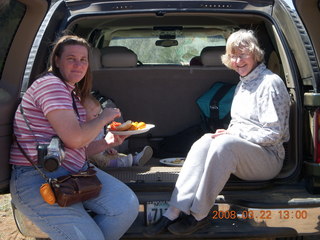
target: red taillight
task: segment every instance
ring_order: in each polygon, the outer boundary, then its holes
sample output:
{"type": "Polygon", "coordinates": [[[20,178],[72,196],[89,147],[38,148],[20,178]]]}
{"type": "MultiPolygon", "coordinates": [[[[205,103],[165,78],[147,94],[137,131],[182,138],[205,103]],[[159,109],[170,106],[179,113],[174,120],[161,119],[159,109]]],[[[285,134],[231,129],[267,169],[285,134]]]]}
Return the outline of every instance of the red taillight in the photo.
{"type": "Polygon", "coordinates": [[[319,108],[315,111],[314,124],[314,158],[316,162],[316,163],[320,163],[320,110],[319,108]]]}

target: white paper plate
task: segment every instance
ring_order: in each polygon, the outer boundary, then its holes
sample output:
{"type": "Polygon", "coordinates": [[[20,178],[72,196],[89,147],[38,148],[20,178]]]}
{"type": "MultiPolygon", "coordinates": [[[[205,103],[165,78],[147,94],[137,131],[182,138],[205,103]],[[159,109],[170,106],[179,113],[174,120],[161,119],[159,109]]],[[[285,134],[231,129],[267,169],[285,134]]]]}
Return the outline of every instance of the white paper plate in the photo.
{"type": "Polygon", "coordinates": [[[141,134],[149,131],[150,129],[155,127],[155,125],[153,124],[146,124],[146,127],[142,129],[129,131],[115,131],[107,130],[110,132],[116,135],[132,135],[141,134]]]}
{"type": "Polygon", "coordinates": [[[185,158],[183,157],[177,157],[173,158],[168,158],[162,159],[161,158],[160,163],[170,166],[182,166],[184,162],[185,158]]]}

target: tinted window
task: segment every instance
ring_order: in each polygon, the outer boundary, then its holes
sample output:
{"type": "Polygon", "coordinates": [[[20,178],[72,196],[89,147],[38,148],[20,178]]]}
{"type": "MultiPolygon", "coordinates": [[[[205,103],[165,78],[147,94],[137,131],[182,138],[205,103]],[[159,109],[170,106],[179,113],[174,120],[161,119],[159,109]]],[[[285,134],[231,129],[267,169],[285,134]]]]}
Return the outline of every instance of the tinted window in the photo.
{"type": "Polygon", "coordinates": [[[0,3],[0,47],[0,75],[1,77],[2,73],[7,54],[15,34],[20,22],[24,15],[25,11],[25,6],[19,2],[15,0],[1,0],[0,3]]]}
{"type": "Polygon", "coordinates": [[[138,57],[138,60],[145,64],[164,64],[185,65],[189,65],[190,60],[195,56],[199,56],[201,51],[204,47],[211,46],[225,46],[226,42],[225,38],[221,35],[211,36],[202,36],[196,37],[196,32],[194,37],[176,37],[175,42],[178,45],[174,45],[174,42],[167,41],[169,46],[171,42],[171,46],[165,47],[166,43],[167,42],[163,42],[162,46],[158,46],[162,44],[158,42],[160,38],[156,37],[120,37],[112,38],[110,42],[110,46],[124,46],[130,49],[136,53],[138,57]]]}

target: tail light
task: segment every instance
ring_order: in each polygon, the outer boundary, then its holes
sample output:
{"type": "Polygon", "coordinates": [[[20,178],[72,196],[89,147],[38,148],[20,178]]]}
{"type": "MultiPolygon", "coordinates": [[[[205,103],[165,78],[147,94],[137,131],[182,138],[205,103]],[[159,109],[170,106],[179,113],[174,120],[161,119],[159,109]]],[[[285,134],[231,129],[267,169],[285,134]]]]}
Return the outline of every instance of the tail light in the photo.
{"type": "Polygon", "coordinates": [[[315,110],[314,125],[314,158],[316,163],[320,163],[320,110],[318,107],[316,111],[315,110]]]}

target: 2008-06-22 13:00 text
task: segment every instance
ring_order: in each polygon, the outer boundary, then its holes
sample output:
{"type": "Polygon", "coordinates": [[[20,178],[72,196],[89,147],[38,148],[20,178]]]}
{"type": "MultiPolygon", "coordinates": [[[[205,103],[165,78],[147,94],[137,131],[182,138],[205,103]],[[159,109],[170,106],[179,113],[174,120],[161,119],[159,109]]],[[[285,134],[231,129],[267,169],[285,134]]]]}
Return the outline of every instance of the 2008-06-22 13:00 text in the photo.
{"type": "Polygon", "coordinates": [[[260,219],[264,220],[277,218],[280,219],[307,219],[308,215],[307,211],[305,210],[300,210],[294,209],[296,210],[280,210],[276,211],[266,210],[246,210],[240,211],[242,212],[232,210],[228,211],[222,211],[216,210],[212,211],[212,219],[239,219],[237,218],[244,219],[260,219]]]}

